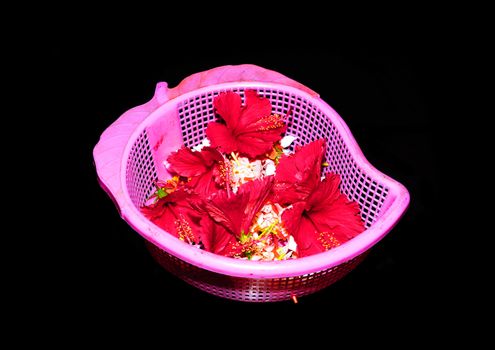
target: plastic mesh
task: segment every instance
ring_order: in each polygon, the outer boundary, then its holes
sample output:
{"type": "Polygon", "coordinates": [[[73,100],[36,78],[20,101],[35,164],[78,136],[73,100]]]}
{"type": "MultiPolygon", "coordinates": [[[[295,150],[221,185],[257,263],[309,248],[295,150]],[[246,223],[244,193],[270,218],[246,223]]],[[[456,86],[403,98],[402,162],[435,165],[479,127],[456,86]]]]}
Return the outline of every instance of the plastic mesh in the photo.
{"type": "Polygon", "coordinates": [[[131,150],[127,164],[126,173],[127,185],[130,197],[134,205],[138,208],[142,206],[151,195],[155,188],[154,183],[157,178],[157,174],[153,158],[146,131],[146,129],[136,141],[131,150]]]}
{"type": "Polygon", "coordinates": [[[155,260],[165,269],[186,282],[204,291],[217,296],[238,301],[253,302],[272,302],[289,300],[294,296],[298,297],[314,293],[336,282],[353,270],[366,256],[367,252],[360,255],[344,263],[329,269],[299,276],[282,278],[253,279],[228,276],[212,272],[187,263],[163,251],[147,241],[147,246],[155,260]]]}
{"type": "MultiPolygon", "coordinates": [[[[350,198],[359,202],[361,209],[361,215],[367,228],[371,226],[376,219],[389,190],[376,179],[370,177],[359,167],[332,121],[316,105],[298,95],[277,89],[260,88],[257,93],[271,100],[273,112],[286,115],[290,112],[289,123],[287,133],[298,137],[292,146],[303,145],[321,138],[327,139],[326,160],[329,165],[325,170],[334,172],[342,176],[341,190],[350,198]]],[[[226,298],[245,301],[277,301],[290,299],[292,295],[300,296],[309,294],[328,286],[341,278],[354,268],[364,257],[365,253],[347,262],[326,270],[300,276],[282,278],[252,279],[235,277],[214,273],[187,263],[147,243],[155,259],[166,269],[187,282],[209,293],[226,298]]],[[[129,155],[127,167],[127,186],[132,202],[140,208],[154,190],[154,181],[158,178],[146,131],[145,130],[135,142],[129,155]]],[[[208,123],[216,118],[213,112],[213,100],[222,90],[214,90],[179,102],[177,108],[184,144],[191,147],[201,142],[205,136],[205,130],[208,123]]],[[[177,114],[168,114],[162,118],[177,118],[177,114]]],[[[244,88],[232,90],[243,95],[244,88]]]]}

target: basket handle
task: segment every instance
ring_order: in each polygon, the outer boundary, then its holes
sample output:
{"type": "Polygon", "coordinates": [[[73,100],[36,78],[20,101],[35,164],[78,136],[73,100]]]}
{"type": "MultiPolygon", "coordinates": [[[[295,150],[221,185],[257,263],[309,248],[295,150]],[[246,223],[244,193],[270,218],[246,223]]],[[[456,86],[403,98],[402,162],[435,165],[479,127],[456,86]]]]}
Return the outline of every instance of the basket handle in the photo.
{"type": "Polygon", "coordinates": [[[131,135],[141,122],[155,110],[168,101],[181,95],[200,88],[212,85],[230,82],[255,81],[277,83],[294,87],[304,91],[315,97],[319,97],[314,91],[295,81],[277,72],[254,65],[246,64],[233,66],[223,66],[194,74],[181,81],[177,87],[170,89],[165,81],[157,84],[153,98],[149,102],[131,109],[126,112],[121,116],[103,132],[93,151],[93,155],[100,184],[115,202],[121,213],[125,210],[121,179],[121,166],[124,149],[131,135]]]}

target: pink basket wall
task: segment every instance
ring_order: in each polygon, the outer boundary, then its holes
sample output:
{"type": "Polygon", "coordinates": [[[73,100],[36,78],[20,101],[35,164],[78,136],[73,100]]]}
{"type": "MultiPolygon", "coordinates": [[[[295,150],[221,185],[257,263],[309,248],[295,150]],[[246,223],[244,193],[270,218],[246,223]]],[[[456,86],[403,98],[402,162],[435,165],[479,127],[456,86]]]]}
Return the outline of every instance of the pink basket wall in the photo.
{"type": "Polygon", "coordinates": [[[404,212],[409,202],[408,192],[402,185],[376,170],[367,162],[346,125],[334,110],[321,100],[315,92],[279,74],[256,66],[246,65],[222,67],[189,77],[177,88],[169,90],[165,84],[159,84],[154,98],[148,103],[127,112],[106,130],[94,151],[95,162],[101,184],[115,201],[124,219],[148,241],[147,245],[155,260],[167,270],[194,286],[209,293],[234,300],[263,302],[284,300],[309,294],[328,286],[343,277],[362,261],[368,250],[388,233],[404,212]],[[202,141],[208,121],[214,120],[213,98],[223,91],[235,91],[243,95],[245,89],[256,89],[260,95],[270,98],[274,112],[284,115],[292,110],[292,118],[286,133],[298,136],[293,147],[321,138],[327,139],[326,160],[329,165],[325,170],[341,174],[341,190],[350,198],[359,202],[367,230],[342,246],[320,254],[291,261],[271,262],[256,262],[227,258],[199,250],[180,241],[148,221],[138,210],[154,191],[154,180],[170,178],[162,162],[182,144],[193,146],[202,141]]]}

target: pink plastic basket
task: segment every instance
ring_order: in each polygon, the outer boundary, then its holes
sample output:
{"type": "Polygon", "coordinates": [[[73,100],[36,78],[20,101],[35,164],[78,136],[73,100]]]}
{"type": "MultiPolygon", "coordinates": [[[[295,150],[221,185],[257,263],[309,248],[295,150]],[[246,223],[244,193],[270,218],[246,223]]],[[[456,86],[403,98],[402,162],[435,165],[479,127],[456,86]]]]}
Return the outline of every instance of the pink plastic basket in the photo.
{"type": "Polygon", "coordinates": [[[369,249],[388,233],[404,213],[409,203],[409,194],[402,185],[377,170],[366,160],[348,128],[339,115],[312,90],[276,72],[250,65],[220,67],[193,75],[183,80],[176,88],[168,89],[167,83],[159,83],[152,100],[125,113],[104,132],[94,150],[94,158],[99,179],[102,186],[114,200],[123,219],[147,240],[147,246],[158,263],[170,272],[199,289],[218,296],[241,301],[260,302],[280,301],[313,293],[339,280],[359,264],[369,249]],[[349,197],[359,202],[367,230],[341,246],[323,253],[290,261],[260,262],[241,260],[224,257],[200,250],[179,240],[147,220],[138,210],[154,191],[154,180],[171,178],[162,164],[168,155],[183,144],[190,146],[198,144],[204,138],[207,123],[215,118],[212,99],[221,92],[230,90],[243,94],[244,89],[255,89],[261,95],[270,99],[275,112],[284,115],[292,109],[293,120],[287,132],[298,137],[294,145],[308,143],[319,138],[327,139],[326,159],[329,164],[328,170],[340,174],[342,179],[341,190],[349,197]]]}

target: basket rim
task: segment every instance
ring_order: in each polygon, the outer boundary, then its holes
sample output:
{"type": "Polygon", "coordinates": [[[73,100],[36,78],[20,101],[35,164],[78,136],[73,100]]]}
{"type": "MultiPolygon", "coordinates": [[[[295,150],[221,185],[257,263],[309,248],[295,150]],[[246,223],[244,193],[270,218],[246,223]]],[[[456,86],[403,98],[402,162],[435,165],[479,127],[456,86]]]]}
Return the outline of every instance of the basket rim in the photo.
{"type": "Polygon", "coordinates": [[[410,197],[406,188],[401,184],[373,167],[365,157],[347,125],[336,111],[318,96],[313,96],[297,88],[277,83],[254,81],[240,81],[216,84],[194,90],[170,99],[151,113],[141,122],[137,126],[129,138],[122,154],[120,178],[123,198],[118,201],[122,218],[143,237],[166,252],[192,265],[214,272],[235,277],[256,278],[284,278],[310,274],[332,268],[353,258],[365,252],[383,238],[395,225],[403,215],[409,204],[410,197]],[[383,204],[379,216],[372,226],[354,238],[338,247],[331,250],[310,256],[291,260],[266,262],[235,259],[222,256],[196,248],[179,240],[147,219],[132,203],[126,184],[126,168],[130,151],[136,140],[147,127],[169,110],[176,107],[178,102],[215,90],[229,90],[234,88],[253,89],[265,88],[276,89],[295,94],[313,103],[326,115],[331,119],[356,162],[367,175],[377,178],[390,190],[383,204]]]}

